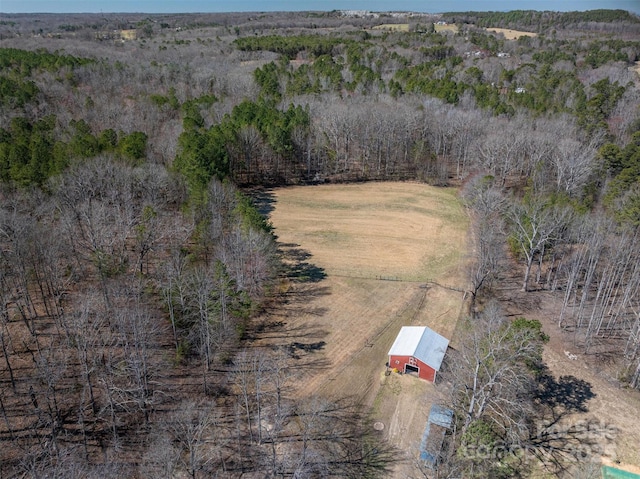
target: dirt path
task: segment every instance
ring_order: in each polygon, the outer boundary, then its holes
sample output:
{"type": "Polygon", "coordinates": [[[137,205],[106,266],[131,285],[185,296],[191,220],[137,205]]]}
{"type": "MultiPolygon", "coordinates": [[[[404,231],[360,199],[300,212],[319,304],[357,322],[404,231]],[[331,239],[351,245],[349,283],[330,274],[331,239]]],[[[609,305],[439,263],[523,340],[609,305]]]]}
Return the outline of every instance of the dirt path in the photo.
{"type": "Polygon", "coordinates": [[[570,360],[563,351],[568,350],[566,346],[568,342],[561,339],[562,333],[554,333],[552,328],[546,327],[552,338],[545,350],[543,357],[550,370],[556,377],[570,375],[588,382],[595,396],[587,403],[588,411],[586,415],[599,421],[604,425],[615,428],[614,439],[614,444],[606,449],[609,459],[640,467],[640,392],[622,388],[607,372],[595,373],[599,365],[591,358],[578,354],[576,360],[570,360]]]}

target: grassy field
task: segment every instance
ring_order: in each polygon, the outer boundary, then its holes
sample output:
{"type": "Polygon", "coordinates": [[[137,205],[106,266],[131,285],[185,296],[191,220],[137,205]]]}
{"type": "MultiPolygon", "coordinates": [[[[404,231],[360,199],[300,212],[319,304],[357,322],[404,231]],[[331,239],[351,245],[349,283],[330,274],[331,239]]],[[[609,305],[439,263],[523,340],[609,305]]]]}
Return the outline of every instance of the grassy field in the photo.
{"type": "Polygon", "coordinates": [[[467,217],[456,197],[456,191],[452,189],[438,189],[415,183],[371,183],[361,184],[299,187],[276,190],[276,207],[271,217],[281,241],[285,243],[296,243],[313,254],[313,261],[331,276],[345,276],[354,278],[375,279],[383,278],[419,282],[434,280],[456,282],[460,276],[461,260],[465,254],[467,217]]]}
{"type": "Polygon", "coordinates": [[[296,359],[296,394],[303,397],[319,394],[331,398],[350,396],[373,408],[374,419],[385,424],[384,434],[395,442],[410,446],[419,441],[426,418],[405,405],[414,401],[422,402],[437,395],[434,386],[409,376],[384,376],[388,350],[403,325],[426,325],[451,339],[462,310],[466,283],[464,266],[468,244],[468,219],[454,189],[437,188],[417,183],[364,183],[283,188],[272,191],[274,208],[270,215],[278,239],[294,273],[281,287],[287,299],[286,304],[272,312],[268,321],[282,326],[262,335],[265,346],[285,346],[294,352],[296,359]]]}
{"type": "Polygon", "coordinates": [[[449,31],[456,33],[459,31],[458,26],[454,24],[434,24],[434,27],[436,32],[449,31]]]}
{"type": "Polygon", "coordinates": [[[407,23],[405,24],[383,24],[372,27],[372,29],[377,30],[386,30],[395,31],[408,32],[409,30],[409,24],[407,23]]]}
{"type": "Polygon", "coordinates": [[[537,33],[507,29],[499,28],[487,28],[487,31],[498,33],[502,33],[507,40],[513,40],[517,39],[522,36],[536,37],[537,33]]]}

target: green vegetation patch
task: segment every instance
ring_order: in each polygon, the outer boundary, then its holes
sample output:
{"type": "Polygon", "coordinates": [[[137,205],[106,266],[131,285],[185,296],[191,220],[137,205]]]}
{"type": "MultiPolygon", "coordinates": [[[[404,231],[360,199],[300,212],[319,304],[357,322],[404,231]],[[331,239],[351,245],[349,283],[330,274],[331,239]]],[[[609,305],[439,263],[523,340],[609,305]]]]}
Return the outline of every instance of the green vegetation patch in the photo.
{"type": "Polygon", "coordinates": [[[10,69],[18,72],[23,76],[29,76],[33,70],[42,69],[50,71],[56,71],[63,67],[74,67],[91,63],[94,63],[94,59],[80,58],[56,52],[52,53],[46,50],[42,49],[35,51],[31,51],[12,48],[0,48],[0,70],[6,70],[10,69]]]}
{"type": "Polygon", "coordinates": [[[486,12],[445,12],[441,16],[449,22],[472,23],[482,27],[495,27],[527,30],[536,31],[555,28],[563,28],[569,25],[592,22],[597,23],[628,23],[635,24],[640,23],[640,18],[624,10],[599,9],[586,11],[560,12],[524,10],[516,10],[505,12],[490,11],[486,12]]]}
{"type": "Polygon", "coordinates": [[[640,479],[640,475],[607,466],[602,466],[602,475],[603,479],[640,479]]]}

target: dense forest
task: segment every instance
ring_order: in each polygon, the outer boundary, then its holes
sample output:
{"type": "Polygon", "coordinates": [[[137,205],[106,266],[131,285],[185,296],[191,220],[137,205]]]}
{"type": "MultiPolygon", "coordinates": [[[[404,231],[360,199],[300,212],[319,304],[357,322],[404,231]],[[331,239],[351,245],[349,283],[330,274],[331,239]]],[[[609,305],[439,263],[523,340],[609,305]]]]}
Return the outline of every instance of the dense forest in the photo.
{"type": "MultiPolygon", "coordinates": [[[[255,191],[263,187],[355,181],[410,180],[459,188],[472,218],[476,247],[469,278],[474,305],[470,312],[479,331],[460,352],[462,368],[450,372],[463,442],[472,439],[522,441],[517,426],[534,420],[533,395],[512,396],[514,388],[495,388],[482,404],[469,385],[480,378],[469,374],[478,356],[494,357],[495,371],[486,371],[486,384],[514,384],[527,393],[539,377],[541,346],[547,340],[535,321],[506,321],[490,302],[496,285],[505,276],[504,251],[520,266],[519,289],[552,291],[561,301],[556,327],[572,332],[577,349],[591,355],[614,351],[616,369],[627,386],[640,389],[640,132],[640,17],[620,10],[586,12],[463,12],[438,15],[344,15],[340,12],[149,15],[137,14],[1,15],[0,46],[0,477],[385,477],[393,454],[389,446],[367,432],[367,415],[356,402],[295,398],[291,350],[245,350],[244,344],[261,333],[260,313],[286,299],[282,285],[292,266],[284,263],[272,226],[261,214],[255,191]],[[511,40],[484,27],[515,28],[536,34],[511,40]],[[408,24],[406,31],[384,26],[408,24]]],[[[524,469],[489,461],[478,464],[453,453],[438,477],[523,477],[524,469]]]]}

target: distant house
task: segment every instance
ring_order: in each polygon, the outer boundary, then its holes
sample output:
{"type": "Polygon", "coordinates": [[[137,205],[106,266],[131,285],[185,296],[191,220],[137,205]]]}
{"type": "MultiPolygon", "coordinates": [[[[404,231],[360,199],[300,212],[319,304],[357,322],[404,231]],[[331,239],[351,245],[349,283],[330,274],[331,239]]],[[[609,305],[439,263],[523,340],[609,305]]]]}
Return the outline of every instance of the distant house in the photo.
{"type": "Polygon", "coordinates": [[[474,50],[472,51],[468,51],[464,53],[464,56],[468,58],[484,58],[490,55],[488,53],[486,50],[474,50]]]}
{"type": "Polygon", "coordinates": [[[439,370],[448,347],[449,340],[427,327],[421,326],[403,326],[389,352],[389,367],[405,373],[414,372],[421,378],[433,382],[439,370]]]}
{"type": "Polygon", "coordinates": [[[526,91],[526,89],[522,87],[519,87],[515,89],[515,93],[520,94],[525,93],[526,91]]]}
{"type": "Polygon", "coordinates": [[[97,40],[113,40],[122,42],[136,40],[137,38],[137,29],[129,29],[127,30],[122,30],[102,31],[96,32],[95,36],[97,40]]]}

